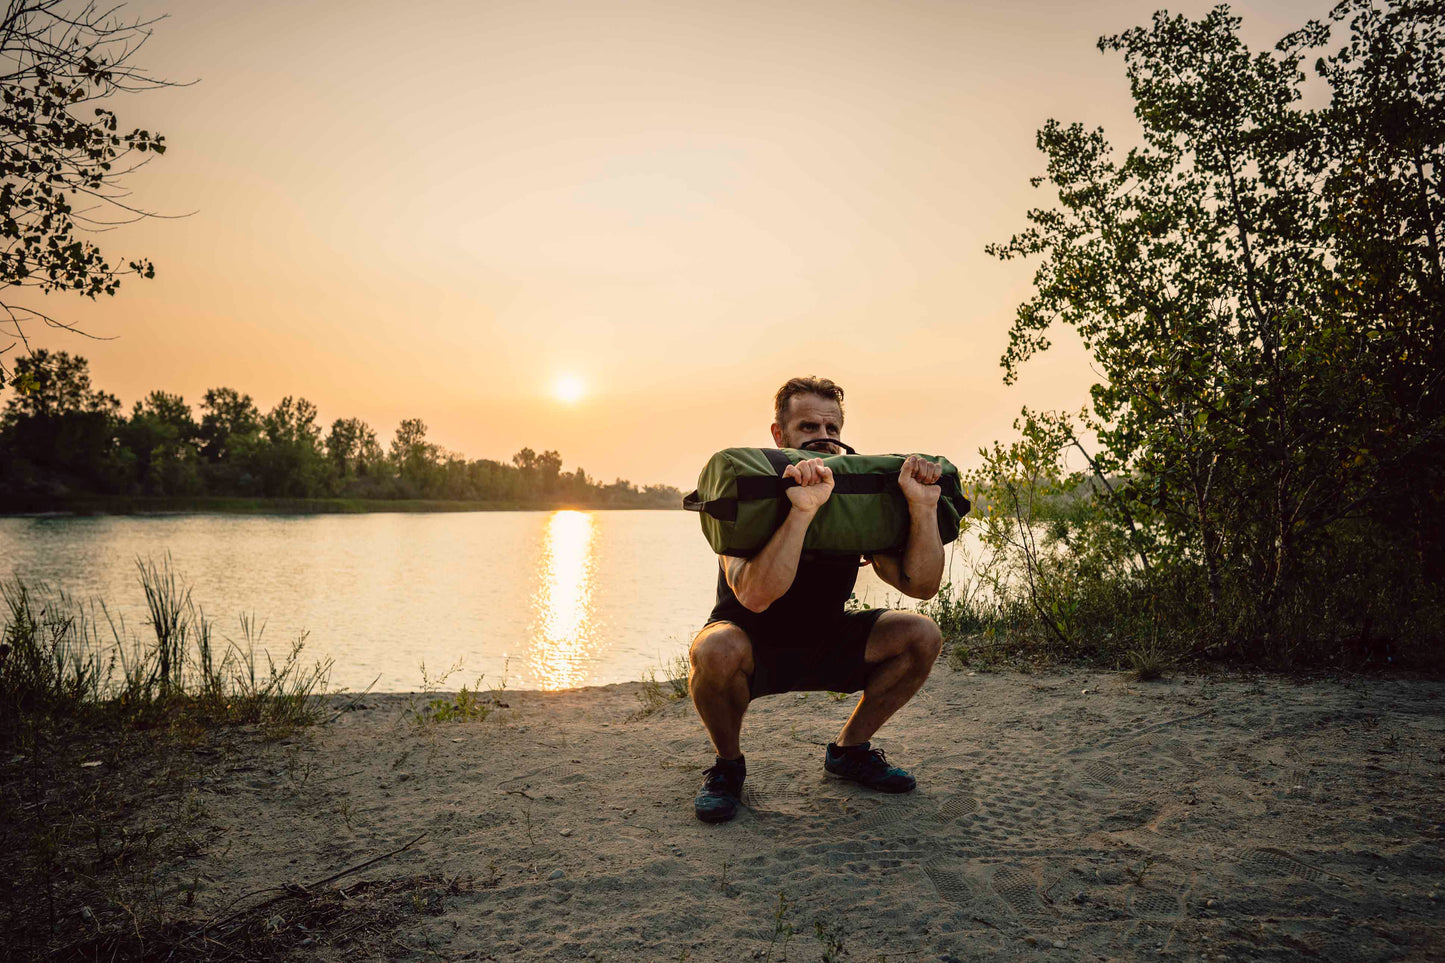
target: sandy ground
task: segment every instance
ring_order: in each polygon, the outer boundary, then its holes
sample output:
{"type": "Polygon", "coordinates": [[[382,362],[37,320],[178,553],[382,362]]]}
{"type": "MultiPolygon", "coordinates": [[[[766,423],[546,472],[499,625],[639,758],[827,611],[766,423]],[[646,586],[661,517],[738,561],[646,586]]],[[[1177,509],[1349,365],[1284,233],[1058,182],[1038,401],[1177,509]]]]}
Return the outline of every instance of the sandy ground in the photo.
{"type": "MultiPolygon", "coordinates": [[[[637,684],[550,693],[508,693],[507,705],[482,722],[417,726],[404,710],[421,697],[373,696],[324,727],[210,769],[198,789],[212,832],[202,854],[167,869],[173,886],[200,881],[195,913],[218,913],[250,890],[325,877],[426,833],[413,847],[347,878],[346,883],[437,875],[466,881],[429,911],[405,920],[388,953],[447,960],[1073,960],[1445,960],[1445,804],[1445,683],[1373,679],[1296,684],[1287,680],[1187,677],[1142,684],[1084,671],[1041,674],[955,672],[940,665],[924,689],[873,742],[919,778],[915,793],[891,798],[825,776],[821,755],[853,704],[821,694],[773,696],[753,703],[744,728],[747,808],[730,824],[706,825],[693,818],[692,798],[712,752],[692,707],[681,701],[638,719],[637,684]]],[[[366,959],[384,952],[364,945],[297,950],[300,959],[366,959]]]]}

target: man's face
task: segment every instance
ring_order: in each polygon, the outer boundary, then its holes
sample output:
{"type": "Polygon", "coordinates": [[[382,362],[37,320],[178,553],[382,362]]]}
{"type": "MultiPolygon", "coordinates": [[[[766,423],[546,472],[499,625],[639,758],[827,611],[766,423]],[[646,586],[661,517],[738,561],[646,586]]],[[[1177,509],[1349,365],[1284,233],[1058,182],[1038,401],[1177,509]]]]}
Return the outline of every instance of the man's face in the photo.
{"type": "MultiPolygon", "coordinates": [[[[777,447],[788,448],[801,448],[804,443],[816,439],[837,439],[840,435],[843,418],[841,409],[836,401],[815,394],[803,393],[792,397],[789,401],[784,425],[772,424],[772,434],[777,447]]],[[[834,446],[833,453],[841,453],[843,449],[834,446]]]]}

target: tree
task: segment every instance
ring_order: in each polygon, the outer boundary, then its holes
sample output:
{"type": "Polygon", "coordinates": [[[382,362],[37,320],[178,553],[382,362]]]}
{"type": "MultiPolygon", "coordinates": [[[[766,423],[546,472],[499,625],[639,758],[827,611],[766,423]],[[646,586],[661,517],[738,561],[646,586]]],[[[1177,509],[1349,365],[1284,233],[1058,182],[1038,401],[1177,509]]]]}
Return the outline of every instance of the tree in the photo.
{"type": "Polygon", "coordinates": [[[201,465],[198,452],[199,429],[191,410],[180,395],[152,390],[144,400],[135,403],[131,416],[122,433],[123,444],[134,454],[138,484],[148,494],[194,494],[202,488],[201,465]]]}
{"type": "Polygon", "coordinates": [[[234,453],[240,440],[256,435],[260,431],[261,423],[260,413],[249,395],[243,395],[231,388],[222,387],[206,390],[201,406],[204,413],[200,427],[200,438],[203,452],[212,463],[221,462],[234,453]]]}
{"type": "Polygon", "coordinates": [[[1269,52],[1250,52],[1238,37],[1239,20],[1221,5],[1198,21],[1156,13],[1151,25],[1099,40],[1101,50],[1122,52],[1144,142],[1118,161],[1103,131],[1049,121],[1037,137],[1048,171],[1031,183],[1056,189],[1059,205],[1029,211],[1030,228],[988,250],[1002,259],[1042,256],[1033,297],[1019,308],[1003,361],[1006,382],[1049,343],[1047,331],[1059,321],[1077,330],[1102,376],[1079,426],[1097,435],[1098,451],[1089,452],[1068,418],[1044,424],[1026,413],[1025,435],[1081,451],[1098,486],[1098,505],[1142,558],[1151,551],[1180,597],[1200,592],[1206,623],[1221,643],[1285,658],[1309,625],[1312,592],[1369,565],[1349,536],[1384,498],[1412,500],[1439,517],[1441,296],[1438,239],[1442,134],[1441,5],[1397,0],[1382,13],[1365,0],[1346,0],[1331,13],[1334,23],[1352,17],[1352,41],[1317,68],[1335,91],[1330,107],[1313,111],[1299,107],[1305,51],[1328,42],[1330,27],[1313,22],[1269,52]]]}
{"type": "Polygon", "coordinates": [[[361,418],[335,419],[326,440],[326,450],[337,479],[342,483],[373,471],[384,459],[374,431],[361,418]]]}
{"type": "Polygon", "coordinates": [[[92,387],[86,358],[40,349],[15,361],[16,372],[30,387],[26,393],[11,396],[0,420],[0,452],[5,464],[0,470],[6,488],[18,491],[45,487],[62,494],[72,490],[114,492],[123,487],[130,473],[127,451],[119,446],[117,434],[121,421],[119,399],[92,387]]]}
{"type": "MultiPolygon", "coordinates": [[[[120,269],[82,233],[153,216],[129,203],[119,185],[125,176],[165,151],[164,136],[140,128],[122,135],[114,111],[94,104],[121,92],[138,92],[172,84],[149,77],[130,63],[159,18],[129,22],[114,17],[117,8],[61,0],[9,0],[0,19],[0,246],[0,307],[12,338],[26,343],[26,325],[37,320],[52,327],[73,328],[42,310],[13,301],[21,288],[36,288],[43,294],[69,290],[89,298],[116,294],[124,274],[154,278],[154,265],[144,258],[130,259],[120,269]]],[[[9,372],[0,362],[0,388],[9,372]]]]}
{"type": "Polygon", "coordinates": [[[422,493],[437,466],[439,450],[437,446],[426,441],[427,427],[421,419],[405,419],[398,427],[390,446],[390,455],[401,482],[411,488],[409,494],[417,495],[422,493]]]}
{"type": "Polygon", "coordinates": [[[263,494],[274,497],[310,497],[320,494],[326,470],[326,460],[321,448],[320,429],[316,422],[318,411],[314,404],[305,399],[286,396],[262,418],[261,425],[263,443],[256,448],[253,459],[263,494]]]}

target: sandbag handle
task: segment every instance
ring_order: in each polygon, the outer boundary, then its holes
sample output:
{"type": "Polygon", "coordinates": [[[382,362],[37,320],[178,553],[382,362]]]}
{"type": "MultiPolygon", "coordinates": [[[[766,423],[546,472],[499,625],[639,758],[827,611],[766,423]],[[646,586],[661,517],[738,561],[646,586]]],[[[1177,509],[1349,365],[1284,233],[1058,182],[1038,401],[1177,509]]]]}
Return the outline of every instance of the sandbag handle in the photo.
{"type": "Polygon", "coordinates": [[[846,453],[851,455],[857,453],[855,449],[847,444],[838,439],[812,439],[799,446],[798,450],[815,451],[809,446],[832,444],[842,448],[846,453]]]}

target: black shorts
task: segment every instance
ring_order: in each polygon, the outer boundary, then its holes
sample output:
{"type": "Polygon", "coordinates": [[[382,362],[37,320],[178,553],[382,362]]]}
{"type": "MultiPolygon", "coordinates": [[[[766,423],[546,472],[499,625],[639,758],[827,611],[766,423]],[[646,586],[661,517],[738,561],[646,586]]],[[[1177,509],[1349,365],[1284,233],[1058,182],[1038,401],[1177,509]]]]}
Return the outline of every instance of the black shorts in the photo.
{"type": "Polygon", "coordinates": [[[858,692],[865,687],[869,670],[865,659],[866,643],[874,625],[885,609],[875,608],[853,612],[843,612],[831,617],[809,618],[806,622],[782,624],[739,617],[715,618],[708,625],[723,621],[735,624],[747,634],[752,648],[754,671],[748,678],[750,699],[773,694],[800,691],[858,692]]]}

